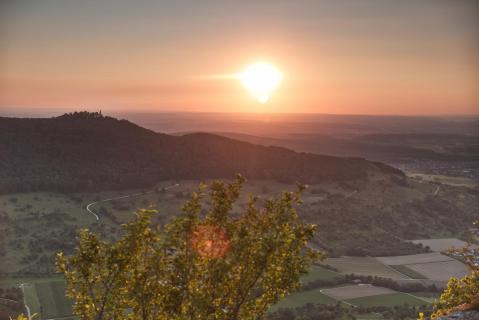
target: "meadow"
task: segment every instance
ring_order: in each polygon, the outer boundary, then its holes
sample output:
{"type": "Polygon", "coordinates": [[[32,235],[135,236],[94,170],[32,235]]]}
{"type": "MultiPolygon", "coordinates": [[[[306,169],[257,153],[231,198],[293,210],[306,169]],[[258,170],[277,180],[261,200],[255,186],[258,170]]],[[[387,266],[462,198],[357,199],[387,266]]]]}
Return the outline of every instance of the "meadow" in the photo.
{"type": "Polygon", "coordinates": [[[336,268],[341,272],[346,274],[350,274],[378,276],[386,278],[397,279],[406,279],[407,277],[377,260],[377,259],[370,257],[349,257],[334,258],[329,258],[324,262],[336,268]]]}
{"type": "Polygon", "coordinates": [[[423,300],[408,294],[400,293],[390,293],[381,295],[369,296],[346,300],[347,302],[357,306],[369,307],[376,306],[394,307],[400,305],[406,305],[419,307],[424,306],[430,304],[423,300]]]}

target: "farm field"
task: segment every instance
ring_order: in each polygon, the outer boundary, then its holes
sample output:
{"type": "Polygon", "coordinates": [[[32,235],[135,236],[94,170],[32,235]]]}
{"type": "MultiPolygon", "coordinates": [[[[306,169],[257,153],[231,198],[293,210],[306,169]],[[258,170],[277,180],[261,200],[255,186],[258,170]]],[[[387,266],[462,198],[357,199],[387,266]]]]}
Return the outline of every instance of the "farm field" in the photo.
{"type": "MultiPolygon", "coordinates": [[[[21,286],[23,289],[25,303],[29,307],[31,314],[37,314],[36,319],[40,320],[47,319],[55,319],[60,318],[63,320],[75,319],[72,315],[72,301],[65,297],[65,282],[60,278],[54,277],[52,278],[23,278],[22,281],[27,280],[32,281],[28,283],[22,282],[21,286]]],[[[10,279],[10,281],[3,280],[1,284],[11,286],[13,280],[20,280],[18,279],[10,279]]]]}
{"type": "Polygon", "coordinates": [[[412,240],[410,241],[416,244],[421,244],[426,247],[426,246],[430,248],[432,251],[439,252],[444,252],[451,248],[459,249],[463,247],[467,244],[466,242],[455,238],[449,238],[445,239],[424,239],[412,240]]]}
{"type": "Polygon", "coordinates": [[[346,300],[347,302],[357,306],[369,307],[374,306],[381,306],[392,307],[400,305],[407,304],[410,306],[421,306],[429,304],[425,301],[408,294],[402,293],[396,293],[392,293],[380,295],[363,297],[352,299],[346,300]]]}
{"type": "Polygon", "coordinates": [[[407,304],[411,306],[422,306],[431,303],[435,297],[423,297],[420,295],[417,296],[405,293],[399,292],[386,288],[369,285],[350,285],[324,289],[316,289],[294,293],[288,296],[271,308],[270,312],[282,308],[295,308],[309,303],[318,304],[334,304],[343,302],[347,305],[370,307],[371,306],[381,306],[392,307],[407,304]]]}
{"type": "Polygon", "coordinates": [[[411,278],[412,279],[427,279],[427,277],[423,275],[404,265],[392,265],[389,267],[391,267],[397,271],[411,278]]]}
{"type": "Polygon", "coordinates": [[[367,284],[360,284],[358,285],[354,285],[337,287],[333,288],[323,289],[321,292],[326,295],[337,300],[346,300],[364,297],[370,296],[374,296],[387,294],[394,293],[395,291],[387,288],[379,287],[367,284]]]}
{"type": "Polygon", "coordinates": [[[466,266],[462,263],[456,260],[449,260],[451,261],[446,261],[434,263],[414,264],[407,265],[407,267],[415,271],[416,272],[424,275],[428,278],[433,280],[446,281],[453,277],[457,278],[461,278],[465,276],[469,272],[466,266]]]}
{"type": "Polygon", "coordinates": [[[430,302],[428,303],[433,303],[438,301],[440,297],[440,293],[422,292],[415,292],[414,295],[415,296],[421,299],[430,302]]]}
{"type": "Polygon", "coordinates": [[[386,265],[404,265],[424,263],[440,262],[454,260],[449,257],[439,253],[423,253],[425,254],[420,254],[400,256],[382,257],[378,257],[377,260],[386,265]]]}
{"type": "Polygon", "coordinates": [[[338,269],[341,273],[350,274],[364,275],[368,276],[368,275],[394,279],[407,279],[407,277],[387,266],[382,263],[374,258],[368,257],[343,257],[339,258],[329,258],[324,262],[338,269]]]}
{"type": "Polygon", "coordinates": [[[59,274],[58,275],[54,275],[42,277],[5,277],[1,279],[0,280],[0,287],[5,286],[16,286],[22,283],[34,284],[37,283],[54,281],[63,280],[63,276],[59,274]]]}
{"type": "Polygon", "coordinates": [[[308,283],[317,280],[324,280],[328,281],[330,280],[334,280],[334,278],[340,275],[336,272],[327,269],[319,266],[314,265],[311,269],[308,274],[304,275],[301,279],[302,283],[308,283]]]}
{"type": "Polygon", "coordinates": [[[41,314],[41,305],[35,285],[31,284],[25,284],[23,285],[22,285],[24,297],[24,301],[26,304],[30,309],[31,314],[41,314]]]}
{"type": "MultiPolygon", "coordinates": [[[[358,305],[368,305],[381,306],[400,305],[405,301],[411,304],[411,302],[420,303],[405,295],[386,288],[376,287],[368,285],[357,285],[323,289],[316,289],[294,293],[288,296],[271,308],[271,312],[281,308],[293,308],[301,306],[307,303],[335,304],[343,300],[352,304],[358,299],[358,305]],[[392,294],[391,298],[387,297],[392,294]]],[[[71,302],[64,296],[65,284],[61,279],[61,275],[57,277],[43,278],[12,278],[2,280],[2,283],[10,285],[22,282],[31,281],[25,287],[27,299],[27,303],[33,313],[41,314],[41,319],[50,319],[60,318],[63,320],[75,319],[71,316],[71,302]]],[[[302,279],[304,283],[320,279],[326,280],[334,278],[338,274],[334,272],[319,266],[313,266],[311,272],[302,279]]],[[[373,316],[365,315],[360,319],[373,319],[373,316]]]]}
{"type": "MultiPolygon", "coordinates": [[[[466,265],[448,256],[436,252],[434,253],[430,253],[413,255],[376,258],[383,263],[391,266],[399,271],[402,270],[405,275],[410,269],[415,274],[421,275],[428,279],[440,281],[446,281],[452,277],[460,278],[467,274],[468,270],[466,265]]],[[[411,271],[409,276],[412,276],[411,271]]]]}
{"type": "Polygon", "coordinates": [[[271,308],[271,311],[274,311],[280,308],[295,308],[303,305],[309,303],[318,304],[316,303],[325,304],[336,304],[338,301],[322,293],[320,289],[315,289],[313,290],[303,291],[291,294],[286,297],[278,303],[271,308]]]}
{"type": "Polygon", "coordinates": [[[72,316],[72,301],[65,296],[65,289],[66,285],[64,281],[53,281],[51,282],[44,282],[35,284],[36,290],[40,301],[41,309],[42,319],[58,318],[62,318],[72,316]]]}

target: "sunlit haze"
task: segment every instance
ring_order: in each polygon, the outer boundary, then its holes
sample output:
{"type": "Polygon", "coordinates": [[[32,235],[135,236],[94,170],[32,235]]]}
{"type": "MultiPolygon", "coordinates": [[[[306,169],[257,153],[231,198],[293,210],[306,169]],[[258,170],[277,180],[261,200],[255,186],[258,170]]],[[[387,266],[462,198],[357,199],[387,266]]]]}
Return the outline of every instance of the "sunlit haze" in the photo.
{"type": "Polygon", "coordinates": [[[295,320],[314,319],[440,320],[479,319],[479,18],[479,0],[0,0],[0,320],[84,320],[136,319],[295,320]]]}
{"type": "Polygon", "coordinates": [[[259,62],[249,66],[242,72],[238,76],[243,85],[249,90],[251,94],[257,98],[258,102],[265,103],[269,100],[271,92],[276,89],[283,77],[282,73],[273,66],[267,63],[259,62]]]}
{"type": "Polygon", "coordinates": [[[381,1],[377,0],[313,1],[159,1],[93,0],[71,1],[5,0],[0,5],[0,108],[57,108],[66,110],[157,111],[305,113],[362,114],[479,114],[478,2],[466,0],[381,1]],[[232,74],[243,71],[241,81],[207,75],[232,74]]]}

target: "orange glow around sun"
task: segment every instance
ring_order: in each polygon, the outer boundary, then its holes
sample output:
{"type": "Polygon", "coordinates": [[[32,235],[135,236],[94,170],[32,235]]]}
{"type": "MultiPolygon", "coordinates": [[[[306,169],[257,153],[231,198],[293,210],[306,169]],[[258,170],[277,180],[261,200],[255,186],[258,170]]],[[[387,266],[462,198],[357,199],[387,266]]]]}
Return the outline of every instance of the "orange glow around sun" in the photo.
{"type": "Polygon", "coordinates": [[[278,86],[283,78],[282,74],[279,70],[269,63],[259,62],[249,66],[243,71],[237,75],[238,78],[246,89],[261,103],[266,103],[269,99],[271,94],[278,86]]]}

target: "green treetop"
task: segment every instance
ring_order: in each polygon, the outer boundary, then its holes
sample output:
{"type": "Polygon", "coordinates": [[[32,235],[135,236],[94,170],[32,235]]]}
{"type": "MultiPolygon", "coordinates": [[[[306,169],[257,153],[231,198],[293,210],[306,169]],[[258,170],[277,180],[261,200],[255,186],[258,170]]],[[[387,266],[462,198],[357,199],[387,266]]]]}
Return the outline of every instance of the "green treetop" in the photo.
{"type": "Polygon", "coordinates": [[[301,188],[296,192],[284,192],[275,198],[266,200],[250,197],[248,204],[241,212],[233,212],[233,208],[239,197],[244,180],[240,175],[233,183],[214,182],[209,186],[202,185],[199,189],[183,207],[183,213],[163,227],[155,227],[150,220],[156,211],[139,209],[134,220],[124,226],[124,235],[115,243],[107,243],[88,230],[80,230],[79,243],[73,255],[68,256],[58,253],[57,266],[67,279],[67,295],[74,300],[74,313],[82,319],[140,319],[144,320],[155,319],[181,320],[186,319],[263,319],[269,307],[287,294],[299,288],[301,275],[306,273],[312,262],[324,256],[306,245],[314,236],[315,226],[299,220],[296,208],[300,203],[301,188]]]}

